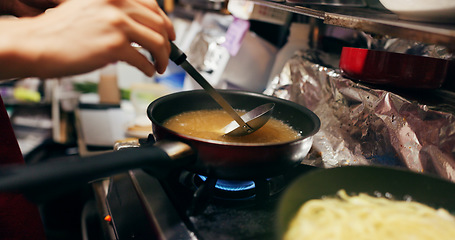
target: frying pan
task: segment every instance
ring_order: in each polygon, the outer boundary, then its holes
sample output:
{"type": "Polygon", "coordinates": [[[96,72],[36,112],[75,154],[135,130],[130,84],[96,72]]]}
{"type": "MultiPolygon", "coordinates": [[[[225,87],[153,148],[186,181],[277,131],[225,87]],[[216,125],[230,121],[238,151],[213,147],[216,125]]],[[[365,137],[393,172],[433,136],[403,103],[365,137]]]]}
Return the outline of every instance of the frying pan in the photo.
{"type": "Polygon", "coordinates": [[[0,169],[0,191],[16,190],[31,194],[45,194],[60,188],[67,188],[72,185],[83,183],[132,169],[140,168],[157,177],[163,177],[170,169],[183,167],[195,172],[224,179],[254,179],[260,177],[269,177],[279,174],[299,163],[308,153],[312,144],[312,137],[318,130],[320,126],[320,121],[314,113],[302,106],[293,102],[257,93],[225,90],[220,92],[234,108],[247,109],[266,103],[272,102],[276,104],[273,117],[283,121],[301,133],[301,138],[293,141],[275,144],[235,144],[199,139],[173,132],[162,125],[166,119],[179,113],[192,110],[219,108],[216,102],[211,99],[202,89],[171,94],[160,98],[151,103],[146,111],[152,123],[153,133],[156,141],[154,145],[149,144],[136,148],[123,149],[113,152],[79,159],[75,161],[57,161],[25,166],[17,166],[0,169]]]}
{"type": "Polygon", "coordinates": [[[147,111],[148,115],[152,122],[153,133],[157,141],[164,139],[171,139],[184,142],[196,149],[195,153],[196,161],[187,167],[191,171],[205,175],[213,175],[223,179],[251,179],[259,177],[269,177],[281,174],[284,170],[297,164],[306,156],[312,145],[312,136],[318,131],[320,124],[318,117],[309,110],[302,106],[292,102],[256,93],[240,91],[226,91],[220,90],[221,95],[236,109],[251,109],[266,103],[275,103],[275,109],[271,117],[281,120],[300,132],[301,138],[295,141],[275,144],[239,144],[204,140],[180,134],[163,127],[162,123],[170,117],[182,112],[205,109],[219,109],[217,103],[201,90],[186,92],[180,92],[157,100],[150,104],[147,111]]]}
{"type": "Polygon", "coordinates": [[[384,85],[402,88],[421,89],[433,89],[441,87],[445,80],[449,69],[449,65],[450,61],[437,58],[385,51],[348,47],[343,47],[339,65],[343,75],[356,80],[367,83],[380,85],[384,85]]]}
{"type": "Polygon", "coordinates": [[[455,213],[455,184],[435,176],[420,173],[412,172],[408,170],[382,166],[347,166],[338,168],[314,170],[299,177],[288,186],[281,198],[278,206],[277,229],[278,239],[282,239],[288,227],[291,220],[295,215],[302,204],[311,199],[319,199],[324,196],[335,196],[337,191],[344,188],[348,194],[353,194],[366,193],[374,197],[376,192],[384,195],[388,192],[395,200],[403,200],[410,196],[412,200],[423,203],[435,208],[444,208],[450,212],[455,213]]]}

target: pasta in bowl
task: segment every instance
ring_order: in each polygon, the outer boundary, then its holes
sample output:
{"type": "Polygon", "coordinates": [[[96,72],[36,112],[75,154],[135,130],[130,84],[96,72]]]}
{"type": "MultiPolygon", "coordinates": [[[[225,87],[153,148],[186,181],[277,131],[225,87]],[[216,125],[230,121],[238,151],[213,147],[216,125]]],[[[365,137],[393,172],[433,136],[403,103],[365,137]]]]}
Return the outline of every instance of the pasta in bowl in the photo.
{"type": "Polygon", "coordinates": [[[455,235],[455,217],[446,210],[442,208],[436,209],[424,204],[410,200],[395,200],[382,197],[371,196],[364,193],[352,196],[348,195],[344,189],[338,191],[337,196],[311,200],[303,204],[296,215],[291,222],[289,227],[284,237],[284,240],[295,240],[302,239],[321,240],[325,239],[338,240],[363,239],[386,239],[390,240],[415,239],[436,239],[434,240],[452,239],[455,235]]]}
{"type": "Polygon", "coordinates": [[[437,177],[393,168],[362,166],[352,167],[353,166],[313,171],[300,177],[291,184],[285,192],[280,201],[278,211],[278,225],[279,239],[313,239],[329,239],[333,240],[352,239],[452,239],[455,235],[455,218],[451,213],[455,213],[455,184],[437,177]]]}

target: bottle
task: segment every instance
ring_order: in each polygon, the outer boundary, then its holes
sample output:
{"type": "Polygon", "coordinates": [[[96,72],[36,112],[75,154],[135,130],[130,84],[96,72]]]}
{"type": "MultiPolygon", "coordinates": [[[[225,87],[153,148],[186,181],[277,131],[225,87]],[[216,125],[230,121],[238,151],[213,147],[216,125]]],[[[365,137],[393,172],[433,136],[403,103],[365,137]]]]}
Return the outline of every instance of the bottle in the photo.
{"type": "Polygon", "coordinates": [[[98,87],[98,92],[101,105],[102,104],[120,104],[121,99],[119,86],[118,85],[116,64],[110,64],[100,70],[100,77],[98,87]]]}
{"type": "Polygon", "coordinates": [[[290,31],[287,43],[281,48],[276,56],[272,69],[270,72],[268,84],[278,75],[281,73],[286,62],[294,55],[296,51],[300,50],[304,50],[309,48],[308,42],[309,42],[310,25],[305,23],[299,23],[293,22],[290,27],[290,31]]]}

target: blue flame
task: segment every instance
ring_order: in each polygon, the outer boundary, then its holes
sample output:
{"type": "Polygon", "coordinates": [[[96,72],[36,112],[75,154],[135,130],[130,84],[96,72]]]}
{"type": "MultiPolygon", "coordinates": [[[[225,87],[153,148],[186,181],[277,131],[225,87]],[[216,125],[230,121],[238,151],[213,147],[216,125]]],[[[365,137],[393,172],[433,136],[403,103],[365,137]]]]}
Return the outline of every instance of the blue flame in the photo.
{"type": "MultiPolygon", "coordinates": [[[[247,181],[229,180],[217,180],[215,187],[221,190],[228,191],[241,191],[253,189],[255,188],[255,184],[254,181],[247,181]]],[[[207,177],[200,175],[199,176],[204,182],[207,178],[207,177]]]]}

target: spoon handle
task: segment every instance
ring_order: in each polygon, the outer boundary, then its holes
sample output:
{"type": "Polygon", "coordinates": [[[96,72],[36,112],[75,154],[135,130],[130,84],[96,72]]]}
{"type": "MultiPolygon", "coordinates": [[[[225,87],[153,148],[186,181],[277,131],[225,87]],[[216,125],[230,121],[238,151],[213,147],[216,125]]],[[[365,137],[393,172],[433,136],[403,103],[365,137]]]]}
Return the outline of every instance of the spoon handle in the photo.
{"type": "Polygon", "coordinates": [[[251,128],[237,113],[232,107],[213,87],[190,63],[186,59],[186,55],[172,42],[170,42],[171,46],[171,50],[170,59],[176,64],[181,66],[200,86],[220,105],[239,125],[239,126],[243,126],[247,130],[251,130],[251,128]]]}

